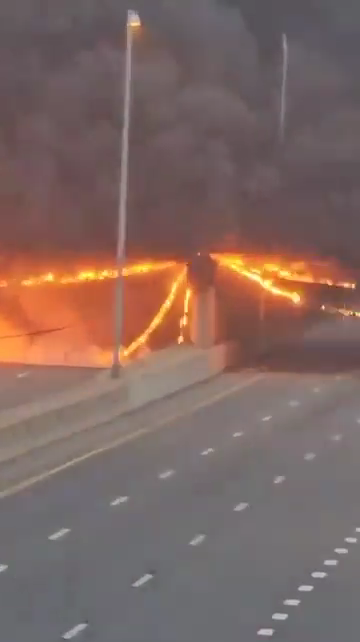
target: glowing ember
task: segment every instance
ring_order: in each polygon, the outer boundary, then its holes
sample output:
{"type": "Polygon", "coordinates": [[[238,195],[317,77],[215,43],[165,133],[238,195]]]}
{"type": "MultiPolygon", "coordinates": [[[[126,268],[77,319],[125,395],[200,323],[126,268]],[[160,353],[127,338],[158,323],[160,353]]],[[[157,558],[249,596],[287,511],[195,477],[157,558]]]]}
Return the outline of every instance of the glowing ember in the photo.
{"type": "Polygon", "coordinates": [[[185,340],[185,330],[188,326],[189,322],[189,310],[191,295],[192,293],[190,288],[187,288],[185,292],[184,301],[184,309],[182,317],[180,319],[180,329],[178,339],[178,344],[183,344],[185,340]]]}

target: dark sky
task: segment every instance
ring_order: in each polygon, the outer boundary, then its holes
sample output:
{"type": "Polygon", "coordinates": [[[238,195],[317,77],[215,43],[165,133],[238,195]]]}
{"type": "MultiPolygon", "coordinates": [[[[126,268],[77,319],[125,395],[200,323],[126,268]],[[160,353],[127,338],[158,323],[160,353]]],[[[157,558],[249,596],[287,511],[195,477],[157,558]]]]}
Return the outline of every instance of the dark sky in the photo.
{"type": "MultiPolygon", "coordinates": [[[[359,57],[360,5],[353,0],[273,0],[230,0],[226,4],[210,0],[137,0],[145,27],[135,40],[129,207],[129,249],[137,254],[187,252],[200,247],[237,245],[240,249],[261,247],[336,254],[355,260],[359,225],[360,110],[357,62],[359,57]],[[287,137],[281,151],[275,143],[279,88],[279,42],[282,29],[288,32],[290,51],[287,137]]],[[[14,0],[0,5],[0,187],[1,243],[4,250],[34,253],[71,250],[81,253],[114,251],[118,189],[125,4],[124,0],[14,0]]]]}

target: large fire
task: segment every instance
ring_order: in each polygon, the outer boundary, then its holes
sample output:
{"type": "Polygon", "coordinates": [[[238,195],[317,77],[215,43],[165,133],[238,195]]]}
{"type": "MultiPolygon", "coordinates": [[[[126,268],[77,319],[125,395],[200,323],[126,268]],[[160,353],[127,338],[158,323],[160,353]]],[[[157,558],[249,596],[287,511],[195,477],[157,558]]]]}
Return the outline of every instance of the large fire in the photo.
{"type": "MultiPolygon", "coordinates": [[[[327,266],[308,265],[303,262],[291,263],[280,259],[275,261],[270,259],[244,255],[214,254],[213,257],[219,265],[249,280],[272,295],[285,299],[297,306],[305,303],[303,294],[298,291],[284,286],[284,281],[305,284],[313,283],[347,289],[353,289],[357,286],[349,280],[334,275],[334,270],[327,266]]],[[[192,292],[186,285],[186,269],[184,265],[173,261],[153,261],[149,260],[125,266],[122,273],[125,278],[169,271],[170,277],[168,293],[164,301],[145,329],[121,351],[121,358],[125,361],[146,350],[151,336],[164,322],[179,295],[183,297],[182,305],[183,309],[179,324],[178,344],[183,344],[186,339],[186,331],[188,327],[192,292]]],[[[55,310],[51,310],[51,294],[46,288],[51,287],[55,300],[58,295],[54,286],[63,287],[79,284],[109,281],[117,278],[118,274],[116,269],[109,267],[89,267],[72,271],[62,271],[53,269],[21,276],[8,276],[0,279],[0,288],[10,293],[14,289],[13,298],[26,296],[26,291],[30,292],[38,288],[43,300],[49,301],[49,309],[48,320],[58,320],[55,310]]],[[[56,336],[43,341],[41,349],[29,341],[25,346],[24,334],[18,334],[4,319],[0,319],[0,333],[3,339],[13,340],[22,337],[16,353],[14,342],[2,342],[0,353],[0,359],[4,361],[26,360],[24,356],[30,344],[32,362],[40,363],[45,362],[44,355],[47,349],[56,344],[56,336]]],[[[86,365],[109,366],[111,361],[111,352],[95,348],[86,349],[86,333],[81,338],[81,343],[90,356],[86,365]]],[[[326,311],[345,315],[360,316],[360,313],[355,313],[342,307],[330,309],[326,306],[326,311]]],[[[66,345],[66,335],[63,339],[59,339],[59,345],[66,345]]],[[[74,328],[76,328],[76,312],[74,312],[74,328]]],[[[32,333],[41,335],[41,331],[32,333]]],[[[137,318],[141,321],[142,315],[137,318]]]]}
{"type": "MultiPolygon", "coordinates": [[[[73,272],[67,272],[59,274],[52,270],[47,271],[38,275],[27,275],[21,278],[4,278],[0,279],[0,288],[19,287],[33,287],[47,285],[68,285],[79,284],[89,282],[99,282],[117,278],[118,274],[118,270],[111,268],[103,268],[99,269],[93,268],[89,268],[73,272]]],[[[138,263],[124,267],[122,273],[124,277],[147,274],[153,272],[162,271],[176,266],[176,262],[166,261],[150,262],[138,263]]]]}
{"type": "Polygon", "coordinates": [[[283,297],[288,299],[298,306],[301,302],[301,295],[297,292],[291,292],[285,289],[283,289],[273,283],[273,280],[265,278],[255,269],[250,268],[245,265],[242,259],[238,259],[235,257],[230,257],[218,255],[214,255],[220,266],[228,268],[240,275],[257,283],[263,288],[275,296],[283,297]]]}
{"type": "Polygon", "coordinates": [[[266,257],[260,258],[244,255],[222,254],[213,254],[214,258],[223,263],[235,265],[242,266],[245,270],[258,275],[264,280],[271,276],[280,280],[291,281],[300,283],[325,285],[331,287],[336,287],[346,289],[355,289],[357,284],[355,282],[337,278],[334,274],[335,268],[330,265],[315,265],[311,268],[304,262],[290,262],[287,264],[283,259],[276,262],[266,260],[266,257]]]}

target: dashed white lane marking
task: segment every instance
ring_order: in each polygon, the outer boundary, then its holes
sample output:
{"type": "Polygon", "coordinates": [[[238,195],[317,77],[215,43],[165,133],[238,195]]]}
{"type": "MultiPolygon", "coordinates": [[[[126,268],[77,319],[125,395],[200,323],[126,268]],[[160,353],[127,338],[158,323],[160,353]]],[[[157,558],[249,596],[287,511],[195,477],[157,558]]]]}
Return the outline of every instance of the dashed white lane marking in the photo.
{"type": "Polygon", "coordinates": [[[348,553],[348,549],[346,548],[338,548],[334,549],[334,552],[339,555],[344,555],[348,553]]]}
{"type": "Polygon", "coordinates": [[[120,496],[111,501],[110,504],[111,506],[115,507],[128,502],[129,501],[129,497],[127,496],[120,496]]]}
{"type": "Polygon", "coordinates": [[[153,424],[139,429],[122,436],[98,448],[86,452],[81,456],[72,458],[63,464],[47,470],[41,474],[30,477],[19,483],[9,486],[0,492],[0,501],[5,498],[19,494],[25,490],[43,482],[66,470],[70,469],[82,463],[107,452],[112,451],[132,442],[136,441],[147,435],[154,434],[164,429],[179,419],[189,418],[203,408],[209,408],[214,405],[219,401],[230,397],[241,392],[251,386],[265,378],[265,374],[259,373],[229,388],[200,401],[192,406],[186,411],[181,413],[177,412],[168,416],[153,424]]]}
{"type": "Polygon", "coordinates": [[[262,628],[264,629],[260,629],[257,633],[258,636],[268,637],[272,637],[274,635],[275,631],[274,629],[266,628],[262,628]]]}
{"type": "Polygon", "coordinates": [[[302,585],[298,587],[298,591],[303,592],[309,592],[313,591],[314,587],[315,586],[309,585],[302,585]]]}
{"type": "Polygon", "coordinates": [[[329,560],[325,560],[324,563],[325,566],[337,566],[338,564],[338,560],[332,559],[327,559],[329,560]]]}
{"type": "Polygon", "coordinates": [[[360,527],[358,527],[354,530],[358,533],[360,533],[360,527]]]}
{"type": "Polygon", "coordinates": [[[23,372],[17,374],[17,378],[24,378],[28,376],[29,374],[29,372],[25,372],[27,371],[23,372]]]}
{"type": "Polygon", "coordinates": [[[175,471],[171,469],[167,470],[166,470],[159,474],[158,477],[159,479],[163,480],[167,479],[171,477],[175,474],[175,471]]]}
{"type": "Polygon", "coordinates": [[[1,564],[0,567],[0,573],[1,573],[5,572],[8,568],[8,565],[1,564]]]}
{"type": "Polygon", "coordinates": [[[301,602],[301,600],[297,599],[287,599],[282,603],[286,606],[299,606],[301,602]]]}
{"type": "Polygon", "coordinates": [[[288,618],[288,614],[284,613],[275,613],[272,615],[272,619],[278,621],[284,621],[288,618]]]}
{"type": "Polygon", "coordinates": [[[311,461],[315,459],[316,455],[315,453],[311,452],[304,454],[304,459],[307,461],[311,461]]]}
{"type": "Polygon", "coordinates": [[[51,541],[56,541],[66,536],[70,531],[70,529],[66,528],[64,528],[50,535],[48,538],[51,541]]]}
{"type": "Polygon", "coordinates": [[[213,448],[209,448],[201,452],[201,454],[202,456],[206,456],[210,454],[214,453],[214,449],[213,448]]]}
{"type": "Polygon", "coordinates": [[[355,537],[346,537],[344,541],[347,543],[353,544],[357,543],[358,539],[355,537]]]}
{"type": "Polygon", "coordinates": [[[273,483],[277,485],[278,484],[280,484],[284,482],[286,478],[284,477],[286,476],[278,476],[274,478],[273,483]]]}
{"type": "Polygon", "coordinates": [[[318,393],[320,392],[320,388],[318,387],[314,387],[313,390],[314,393],[318,393]]]}
{"type": "Polygon", "coordinates": [[[244,433],[242,432],[235,432],[233,435],[234,438],[238,438],[243,436],[244,433]]]}
{"type": "Polygon", "coordinates": [[[148,573],[139,578],[139,579],[132,584],[133,589],[134,588],[138,588],[141,587],[153,579],[153,575],[149,573],[148,573]]]}
{"type": "Polygon", "coordinates": [[[301,403],[297,400],[290,400],[289,402],[289,406],[292,407],[298,407],[300,404],[301,403]]]}
{"type": "Polygon", "coordinates": [[[323,579],[327,577],[327,572],[317,571],[312,573],[311,572],[311,576],[315,579],[323,579]]]}
{"type": "Polygon", "coordinates": [[[204,534],[200,534],[196,536],[189,542],[190,547],[191,546],[198,546],[203,543],[206,537],[204,534]]]}
{"type": "Polygon", "coordinates": [[[249,504],[245,502],[242,502],[238,504],[234,507],[234,510],[235,512],[239,512],[245,510],[247,507],[248,509],[249,504]]]}
{"type": "Polygon", "coordinates": [[[82,623],[77,625],[70,630],[64,634],[62,635],[62,639],[67,640],[69,640],[75,637],[81,633],[88,627],[88,623],[82,623]]]}
{"type": "Polygon", "coordinates": [[[342,434],[334,434],[336,435],[332,435],[330,439],[334,442],[340,442],[342,440],[343,436],[342,434]]]}
{"type": "Polygon", "coordinates": [[[273,418],[271,417],[273,416],[269,415],[262,418],[263,423],[264,422],[267,422],[271,420],[273,418]]]}
{"type": "Polygon", "coordinates": [[[357,421],[358,424],[360,424],[360,418],[358,418],[357,421]]]}

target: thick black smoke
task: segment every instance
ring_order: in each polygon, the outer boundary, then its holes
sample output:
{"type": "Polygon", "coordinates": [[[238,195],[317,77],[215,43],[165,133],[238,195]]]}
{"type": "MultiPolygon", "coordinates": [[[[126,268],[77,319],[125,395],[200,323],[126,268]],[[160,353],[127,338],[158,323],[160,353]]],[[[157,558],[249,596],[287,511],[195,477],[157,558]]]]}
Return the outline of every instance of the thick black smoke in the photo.
{"type": "MultiPolygon", "coordinates": [[[[188,253],[200,247],[217,246],[259,247],[335,254],[350,258],[357,255],[360,149],[360,109],[355,60],[359,54],[360,10],[354,3],[328,0],[314,12],[309,1],[218,0],[138,0],[137,7],[145,23],[134,44],[133,104],[130,148],[129,243],[132,253],[188,253]],[[287,138],[281,151],[276,144],[281,32],[288,31],[290,48],[287,138]]],[[[122,83],[125,12],[128,3],[122,0],[48,0],[46,6],[36,0],[15,0],[0,7],[0,183],[1,241],[2,249],[33,252],[59,250],[112,252],[115,243],[122,107],[122,83]]]]}

